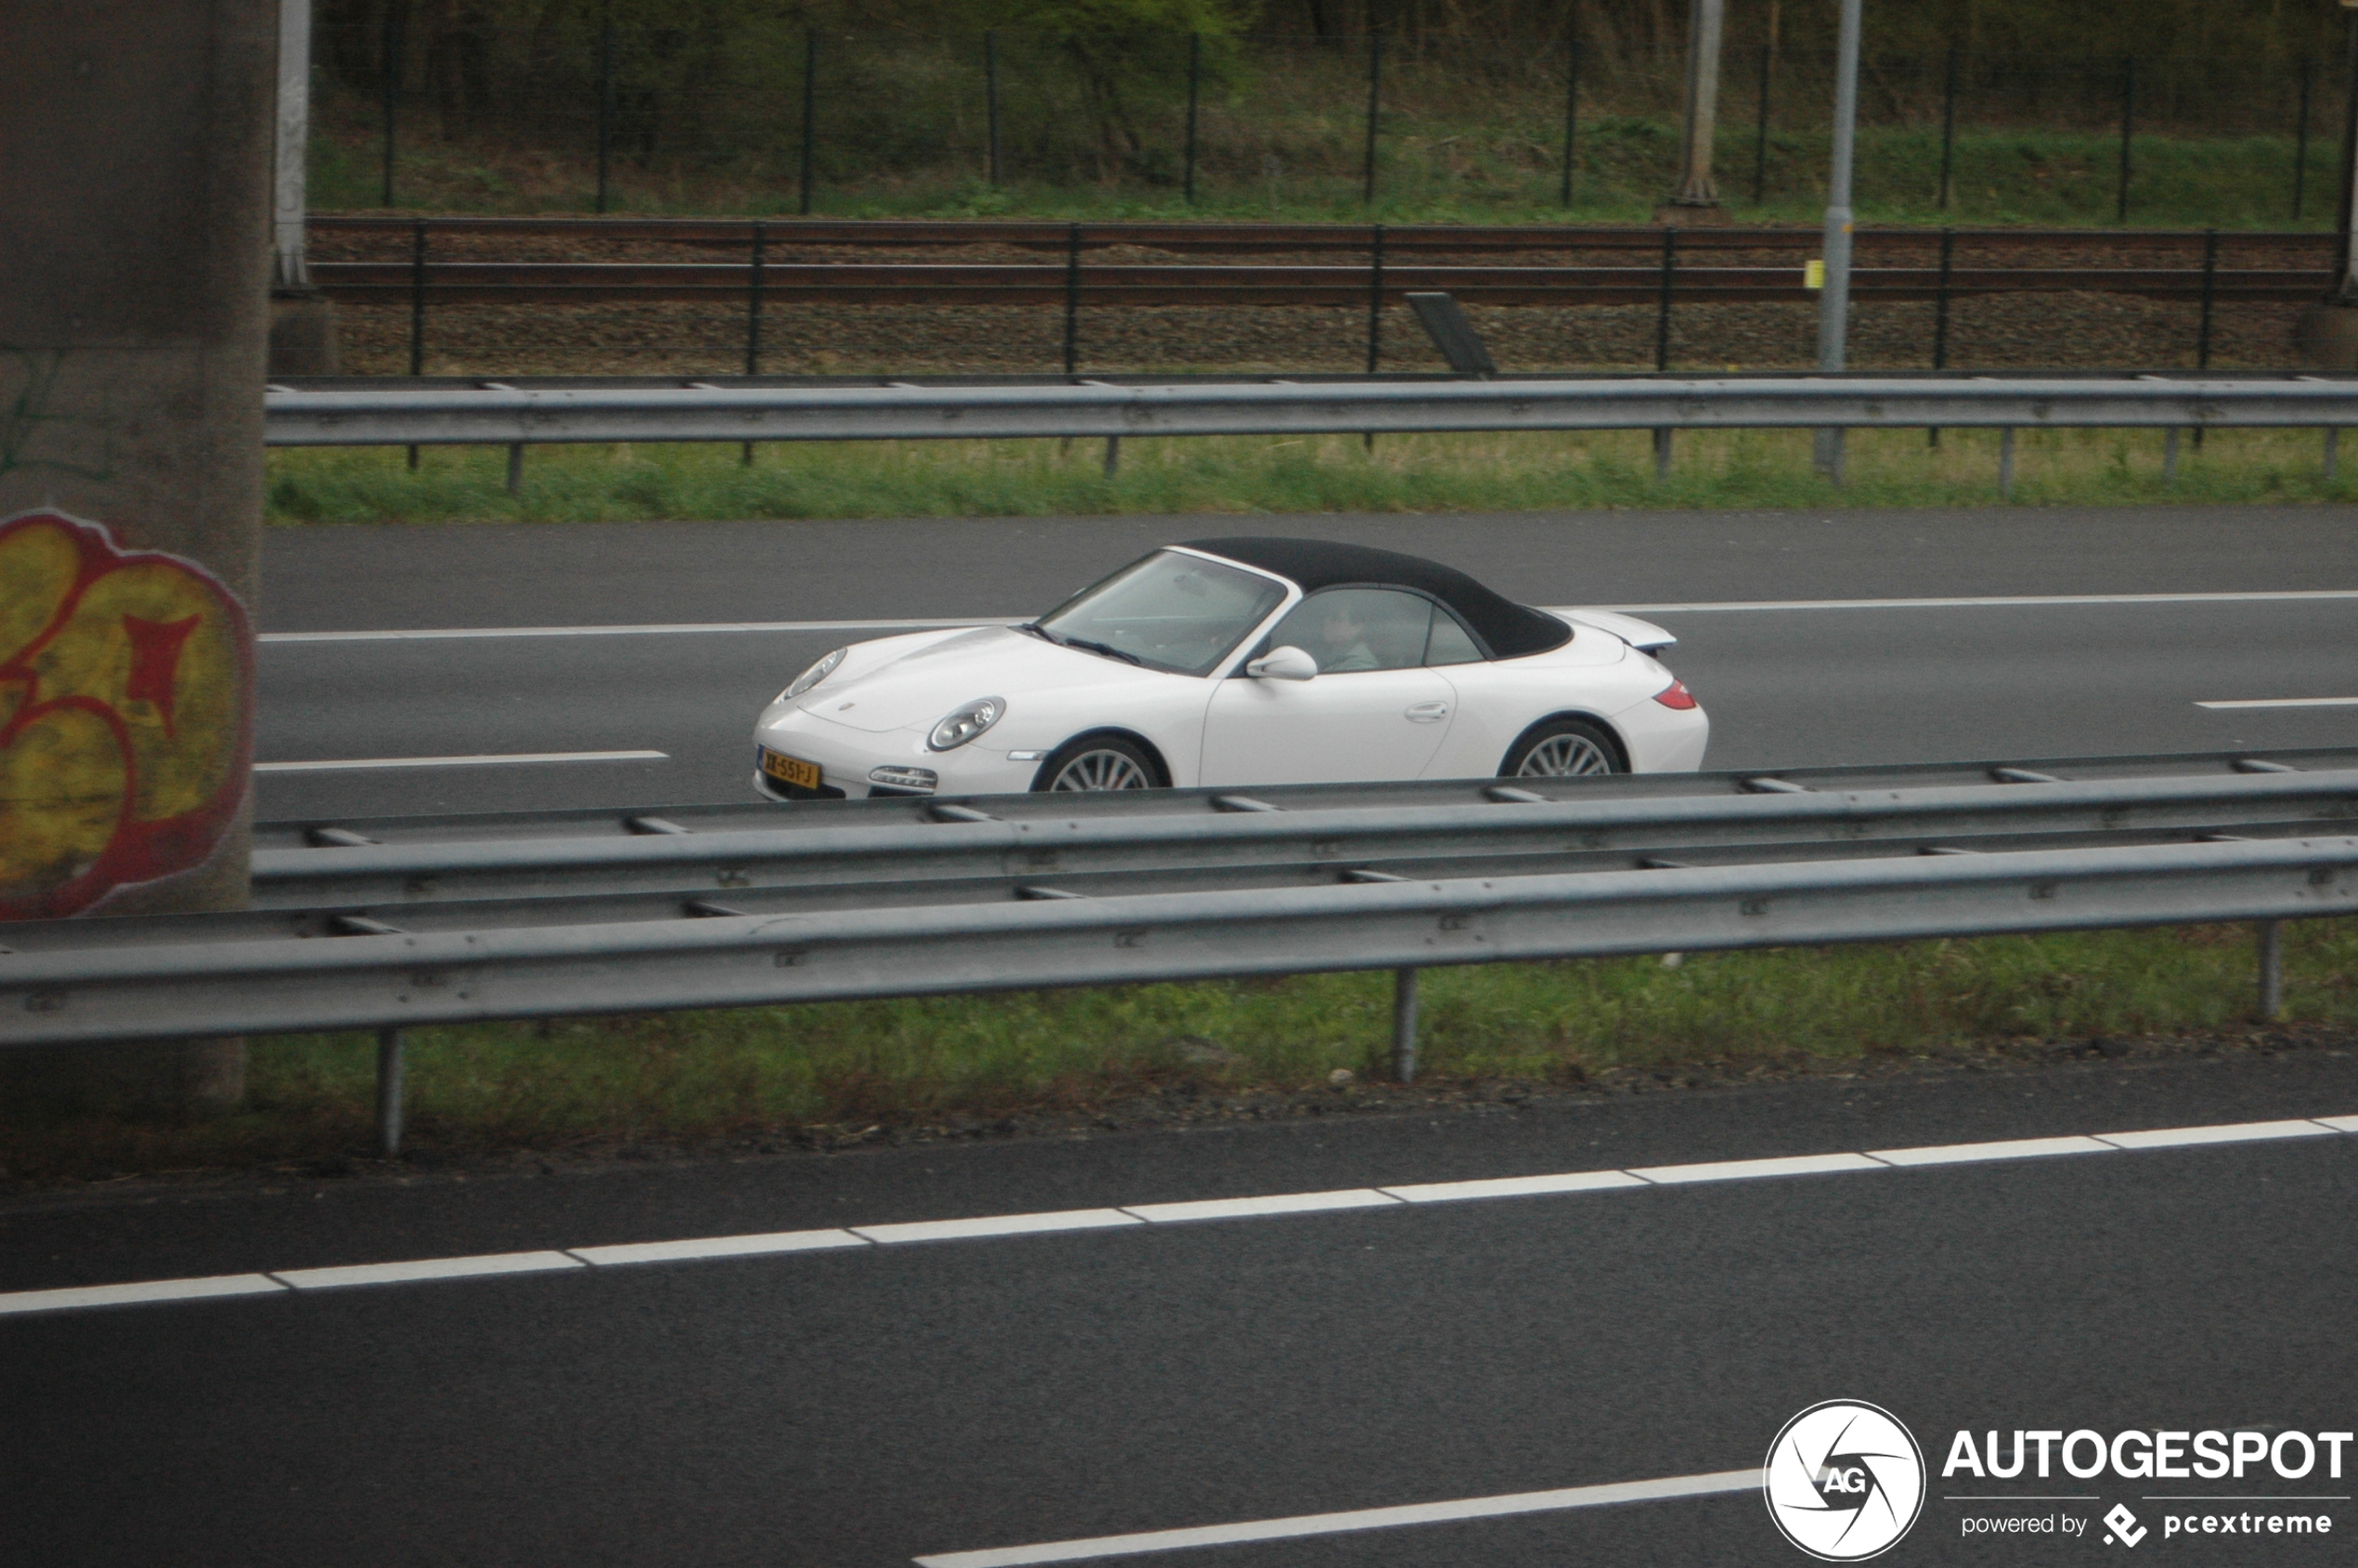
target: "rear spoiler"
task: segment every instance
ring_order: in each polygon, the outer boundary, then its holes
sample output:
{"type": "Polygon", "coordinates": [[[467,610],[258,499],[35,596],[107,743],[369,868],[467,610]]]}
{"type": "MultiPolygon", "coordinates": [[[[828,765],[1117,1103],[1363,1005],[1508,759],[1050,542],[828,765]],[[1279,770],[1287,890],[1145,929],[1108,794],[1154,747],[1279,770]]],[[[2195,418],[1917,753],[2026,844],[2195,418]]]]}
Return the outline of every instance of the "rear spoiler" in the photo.
{"type": "Polygon", "coordinates": [[[1621,639],[1639,651],[1650,653],[1675,644],[1678,639],[1662,627],[1636,617],[1606,610],[1566,608],[1550,608],[1548,613],[1577,625],[1607,632],[1621,639]]]}

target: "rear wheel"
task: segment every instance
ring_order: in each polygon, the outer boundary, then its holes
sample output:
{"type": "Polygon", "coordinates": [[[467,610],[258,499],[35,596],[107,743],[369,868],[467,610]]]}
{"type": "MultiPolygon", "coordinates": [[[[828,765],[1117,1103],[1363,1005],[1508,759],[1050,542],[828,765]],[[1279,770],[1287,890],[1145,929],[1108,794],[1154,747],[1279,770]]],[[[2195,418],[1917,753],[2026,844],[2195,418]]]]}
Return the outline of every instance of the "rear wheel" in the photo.
{"type": "Polygon", "coordinates": [[[1524,733],[1508,754],[1498,772],[1504,777],[1580,777],[1604,775],[1625,771],[1613,742],[1599,726],[1585,720],[1561,719],[1545,721],[1524,733]]]}
{"type": "Polygon", "coordinates": [[[1153,788],[1160,785],[1160,771],[1150,756],[1136,743],[1119,735],[1084,736],[1059,748],[1042,767],[1031,788],[1037,792],[1092,792],[1153,788]]]}

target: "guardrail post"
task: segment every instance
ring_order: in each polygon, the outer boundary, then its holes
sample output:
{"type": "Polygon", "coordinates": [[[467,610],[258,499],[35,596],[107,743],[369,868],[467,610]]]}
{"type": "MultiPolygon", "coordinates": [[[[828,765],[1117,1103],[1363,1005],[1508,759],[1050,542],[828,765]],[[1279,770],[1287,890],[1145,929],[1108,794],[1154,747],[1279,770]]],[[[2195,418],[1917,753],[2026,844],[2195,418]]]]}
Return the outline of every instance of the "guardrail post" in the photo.
{"type": "Polygon", "coordinates": [[[2324,434],[2323,477],[2326,484],[2336,483],[2338,476],[2338,427],[2328,427],[2324,434]]]}
{"type": "Polygon", "coordinates": [[[2268,919],[2255,924],[2256,952],[2258,967],[2259,1015],[2263,1020],[2277,1020],[2282,1015],[2282,922],[2268,919]]]}
{"type": "Polygon", "coordinates": [[[1673,427],[1657,427],[1652,433],[1656,483],[1665,482],[1670,473],[1675,431],[1673,427]]]}
{"type": "Polygon", "coordinates": [[[1404,1084],[1414,1082],[1417,1068],[1417,1029],[1419,970],[1411,966],[1394,970],[1393,1066],[1395,1080],[1404,1084]]]}
{"type": "Polygon", "coordinates": [[[2015,428],[2003,427],[2000,434],[2000,455],[1999,484],[2002,499],[2010,499],[2013,486],[2015,463],[2015,428]]]}
{"type": "Polygon", "coordinates": [[[1108,480],[1114,479],[1117,475],[1119,466],[1121,439],[1120,435],[1108,435],[1105,441],[1103,466],[1104,476],[1108,480]]]}
{"type": "Polygon", "coordinates": [[[509,445],[506,478],[506,491],[512,496],[519,495],[523,481],[525,449],[523,443],[512,443],[509,445]]]}
{"type": "Polygon", "coordinates": [[[2174,486],[2177,473],[2180,431],[2173,425],[2166,430],[2164,435],[2163,479],[2165,486],[2174,486]]]}
{"type": "Polygon", "coordinates": [[[401,1148],[404,1113],[404,1048],[402,1033],[397,1028],[378,1030],[375,1116],[380,1151],[388,1158],[398,1156],[401,1148]]]}

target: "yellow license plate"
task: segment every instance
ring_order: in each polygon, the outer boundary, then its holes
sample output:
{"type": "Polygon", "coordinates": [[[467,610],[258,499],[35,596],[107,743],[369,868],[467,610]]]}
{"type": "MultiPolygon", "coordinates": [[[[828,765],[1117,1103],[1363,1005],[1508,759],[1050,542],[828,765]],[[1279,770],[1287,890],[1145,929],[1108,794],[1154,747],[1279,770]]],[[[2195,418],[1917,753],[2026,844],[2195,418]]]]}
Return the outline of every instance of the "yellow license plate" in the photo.
{"type": "Polygon", "coordinates": [[[792,785],[814,790],[821,787],[823,776],[820,765],[764,748],[761,757],[761,767],[764,774],[792,785]]]}

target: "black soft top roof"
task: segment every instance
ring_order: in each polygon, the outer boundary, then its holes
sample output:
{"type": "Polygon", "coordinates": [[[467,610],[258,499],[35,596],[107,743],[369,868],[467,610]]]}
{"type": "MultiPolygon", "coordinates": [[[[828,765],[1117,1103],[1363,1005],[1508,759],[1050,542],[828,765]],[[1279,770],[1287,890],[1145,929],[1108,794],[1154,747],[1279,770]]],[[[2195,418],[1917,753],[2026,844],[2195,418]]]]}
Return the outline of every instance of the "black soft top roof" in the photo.
{"type": "Polygon", "coordinates": [[[1559,618],[1508,600],[1459,571],[1419,557],[1361,546],[1298,538],[1232,538],[1189,541],[1183,547],[1266,570],[1293,580],[1307,593],[1342,586],[1396,586],[1423,592],[1451,608],[1501,658],[1520,657],[1559,647],[1573,637],[1572,628],[1559,618]]]}

